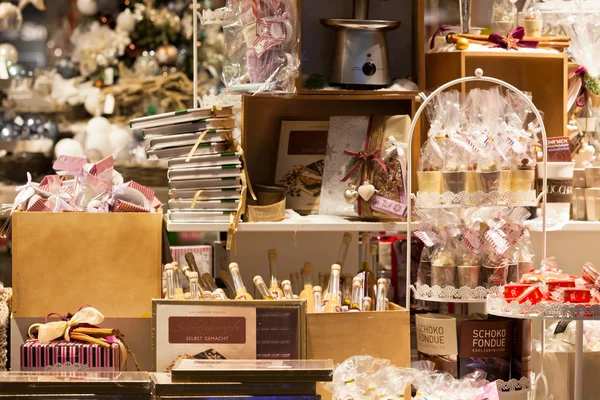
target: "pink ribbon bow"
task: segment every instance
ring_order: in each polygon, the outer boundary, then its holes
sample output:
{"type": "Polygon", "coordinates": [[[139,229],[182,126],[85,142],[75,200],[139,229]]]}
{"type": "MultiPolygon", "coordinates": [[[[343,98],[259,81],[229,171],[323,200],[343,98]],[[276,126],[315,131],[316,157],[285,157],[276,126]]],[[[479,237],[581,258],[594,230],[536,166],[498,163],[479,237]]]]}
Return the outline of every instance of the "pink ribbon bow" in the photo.
{"type": "Polygon", "coordinates": [[[369,153],[365,151],[355,152],[347,150],[344,150],[343,154],[353,157],[357,159],[356,163],[346,175],[342,178],[341,182],[346,182],[357,170],[362,169],[365,163],[372,160],[376,162],[384,171],[387,175],[387,169],[382,159],[378,157],[381,152],[381,148],[376,148],[373,152],[369,153]]]}

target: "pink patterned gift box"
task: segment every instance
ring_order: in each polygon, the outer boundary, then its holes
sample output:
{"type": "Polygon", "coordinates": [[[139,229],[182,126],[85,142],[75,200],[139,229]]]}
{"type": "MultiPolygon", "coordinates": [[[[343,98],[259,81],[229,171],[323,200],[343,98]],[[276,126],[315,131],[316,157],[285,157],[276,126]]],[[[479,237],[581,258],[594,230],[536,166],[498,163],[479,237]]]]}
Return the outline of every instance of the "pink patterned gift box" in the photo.
{"type": "Polygon", "coordinates": [[[126,359],[118,342],[112,343],[110,348],[105,348],[94,344],[78,342],[55,341],[43,344],[36,340],[28,340],[20,347],[20,367],[22,371],[45,371],[49,370],[68,371],[120,371],[126,359]]]}

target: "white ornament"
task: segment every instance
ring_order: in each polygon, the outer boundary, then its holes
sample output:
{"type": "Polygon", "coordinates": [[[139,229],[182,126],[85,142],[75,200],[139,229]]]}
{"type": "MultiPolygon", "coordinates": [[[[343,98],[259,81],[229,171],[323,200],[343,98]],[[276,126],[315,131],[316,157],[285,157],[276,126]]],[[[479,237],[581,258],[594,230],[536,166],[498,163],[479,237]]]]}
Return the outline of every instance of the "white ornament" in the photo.
{"type": "Polygon", "coordinates": [[[57,142],[54,149],[55,157],[57,158],[62,155],[78,157],[83,157],[84,155],[83,147],[81,145],[78,141],[68,138],[70,139],[63,139],[57,142]]]}
{"type": "Polygon", "coordinates": [[[368,202],[375,192],[375,187],[367,180],[365,180],[363,184],[358,188],[358,193],[362,199],[368,202]]]}
{"type": "Polygon", "coordinates": [[[106,136],[108,139],[108,135],[112,130],[112,125],[109,120],[103,117],[93,117],[88,123],[86,128],[86,132],[88,137],[98,135],[106,136]]]}
{"type": "Polygon", "coordinates": [[[100,91],[98,90],[91,92],[85,97],[84,102],[84,107],[86,111],[90,114],[95,117],[102,115],[102,103],[100,100],[100,91]]]}
{"type": "Polygon", "coordinates": [[[127,146],[133,139],[133,134],[131,130],[126,128],[116,127],[113,126],[113,130],[109,133],[109,138],[113,151],[119,151],[127,147],[127,146]]]}
{"type": "Polygon", "coordinates": [[[77,8],[80,13],[87,16],[92,16],[97,14],[98,12],[98,6],[96,0],[77,0],[77,8]]]}
{"type": "Polygon", "coordinates": [[[133,14],[130,9],[126,9],[125,11],[121,12],[118,16],[116,20],[116,28],[119,30],[130,33],[135,29],[136,22],[133,14]]]}
{"type": "MultiPolygon", "coordinates": [[[[86,153],[88,157],[95,152],[98,152],[102,158],[103,158],[111,154],[113,150],[109,139],[108,134],[100,134],[90,135],[88,134],[85,144],[86,149],[86,153]]],[[[90,160],[95,161],[91,159],[97,157],[90,157],[90,160]]]]}
{"type": "Polygon", "coordinates": [[[16,31],[20,29],[23,21],[21,10],[16,6],[8,2],[0,3],[0,31],[16,31]]]}
{"type": "Polygon", "coordinates": [[[4,44],[0,44],[0,59],[13,64],[17,62],[18,60],[18,52],[16,48],[16,47],[11,44],[7,43],[2,43],[4,44]]]}

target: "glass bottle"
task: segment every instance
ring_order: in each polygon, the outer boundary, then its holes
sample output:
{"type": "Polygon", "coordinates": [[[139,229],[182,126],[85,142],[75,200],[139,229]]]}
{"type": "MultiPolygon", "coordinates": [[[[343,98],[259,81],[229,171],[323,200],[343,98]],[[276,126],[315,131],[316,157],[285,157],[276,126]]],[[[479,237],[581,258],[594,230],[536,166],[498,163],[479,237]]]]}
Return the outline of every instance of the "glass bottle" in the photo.
{"type": "Polygon", "coordinates": [[[375,291],[374,289],[376,281],[375,282],[375,277],[369,265],[369,251],[371,235],[367,232],[363,232],[361,245],[362,249],[362,258],[361,268],[360,272],[364,273],[363,282],[363,295],[372,299],[375,298],[375,291]]]}
{"type": "Polygon", "coordinates": [[[228,298],[223,289],[219,288],[217,288],[212,294],[214,299],[223,300],[228,300],[228,298]]]}
{"type": "Polygon", "coordinates": [[[207,288],[212,292],[213,292],[218,288],[211,274],[207,272],[202,274],[202,279],[207,288]]]}
{"type": "Polygon", "coordinates": [[[353,284],[353,276],[350,274],[345,274],[344,277],[343,289],[342,290],[343,298],[342,307],[343,311],[347,311],[350,309],[353,284]]]}
{"type": "Polygon", "coordinates": [[[303,289],[300,293],[299,298],[307,300],[307,309],[309,312],[313,312],[314,306],[314,301],[312,279],[312,263],[309,262],[305,262],[304,266],[301,270],[301,274],[303,282],[303,289]]]}
{"type": "Polygon", "coordinates": [[[202,295],[203,300],[213,300],[214,298],[212,294],[212,292],[208,291],[203,291],[203,297],[202,295]]]}
{"type": "Polygon", "coordinates": [[[179,263],[175,261],[175,262],[172,263],[173,269],[174,282],[175,298],[181,300],[185,299],[184,294],[184,292],[181,283],[180,277],[181,271],[179,267],[179,263]]]}
{"type": "Polygon", "coordinates": [[[336,260],[336,264],[340,265],[342,268],[345,264],[349,247],[349,245],[352,239],[352,234],[348,232],[345,232],[342,239],[342,243],[340,244],[340,248],[339,248],[336,260]]]}
{"type": "Polygon", "coordinates": [[[190,279],[190,295],[191,299],[196,300],[200,298],[201,298],[201,294],[198,282],[198,274],[195,272],[191,272],[189,273],[190,279]]]}
{"type": "Polygon", "coordinates": [[[362,302],[362,311],[371,311],[372,304],[372,300],[370,297],[366,296],[364,296],[362,302]]]}
{"type": "Polygon", "coordinates": [[[292,300],[294,294],[293,294],[291,282],[289,280],[285,280],[283,281],[282,282],[282,288],[283,294],[285,299],[290,300],[292,300]]]}
{"type": "Polygon", "coordinates": [[[188,264],[181,266],[181,270],[183,274],[183,275],[189,282],[190,278],[190,273],[193,272],[188,264]]]}
{"type": "Polygon", "coordinates": [[[340,276],[340,272],[341,268],[338,264],[334,264],[331,268],[329,283],[330,290],[326,293],[324,301],[324,311],[329,313],[334,312],[341,312],[341,294],[339,288],[340,276]]]}
{"type": "Polygon", "coordinates": [[[292,271],[290,274],[290,281],[292,286],[292,290],[294,294],[298,294],[298,296],[300,292],[300,288],[299,275],[297,271],[292,271]]]}
{"type": "Polygon", "coordinates": [[[361,311],[362,284],[362,279],[359,277],[354,277],[352,281],[351,298],[350,312],[356,312],[361,311]]]}
{"type": "Polygon", "coordinates": [[[229,269],[233,279],[233,283],[235,288],[235,295],[236,293],[235,300],[253,300],[252,296],[248,293],[241,277],[238,264],[234,262],[229,265],[229,269]]]}
{"type": "Polygon", "coordinates": [[[322,311],[322,288],[319,286],[314,286],[313,291],[313,307],[312,312],[317,313],[323,312],[322,311]]]}
{"type": "Polygon", "coordinates": [[[253,278],[253,282],[256,288],[264,300],[273,300],[273,298],[270,293],[262,277],[258,275],[253,278]]]}
{"type": "Polygon", "coordinates": [[[517,8],[515,4],[516,1],[506,0],[494,0],[492,8],[491,30],[492,32],[501,36],[507,36],[512,30],[516,28],[518,12],[517,8]]]}
{"type": "Polygon", "coordinates": [[[268,252],[270,271],[270,276],[271,276],[270,280],[269,291],[274,299],[278,300],[283,298],[283,292],[279,286],[277,278],[277,253],[275,249],[269,249],[268,252]]]}
{"type": "Polygon", "coordinates": [[[385,306],[385,301],[387,292],[386,287],[387,287],[387,283],[385,278],[380,278],[377,282],[377,286],[375,306],[375,310],[378,311],[383,311],[386,309],[385,306]]]}
{"type": "Polygon", "coordinates": [[[375,275],[377,275],[378,267],[377,259],[378,245],[377,243],[371,243],[369,249],[370,260],[370,264],[371,268],[375,275]]]}
{"type": "Polygon", "coordinates": [[[169,299],[175,299],[175,288],[174,273],[172,264],[167,264],[165,265],[166,287],[166,298],[169,299]]]}

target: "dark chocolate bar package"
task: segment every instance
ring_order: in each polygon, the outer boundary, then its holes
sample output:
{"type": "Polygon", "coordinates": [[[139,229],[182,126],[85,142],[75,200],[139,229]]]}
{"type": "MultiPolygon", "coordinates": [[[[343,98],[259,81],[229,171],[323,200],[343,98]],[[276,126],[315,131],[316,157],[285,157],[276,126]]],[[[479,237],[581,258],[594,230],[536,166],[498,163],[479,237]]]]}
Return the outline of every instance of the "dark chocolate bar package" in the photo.
{"type": "Polygon", "coordinates": [[[531,371],[532,349],[532,320],[516,319],[515,318],[514,323],[513,357],[512,355],[510,378],[513,379],[519,379],[523,377],[529,377],[531,371]]]}
{"type": "Polygon", "coordinates": [[[506,381],[510,379],[510,372],[514,325],[512,320],[504,319],[489,319],[485,320],[471,320],[463,321],[460,326],[459,355],[459,377],[476,372],[485,373],[488,381],[500,379],[506,381]]]}

